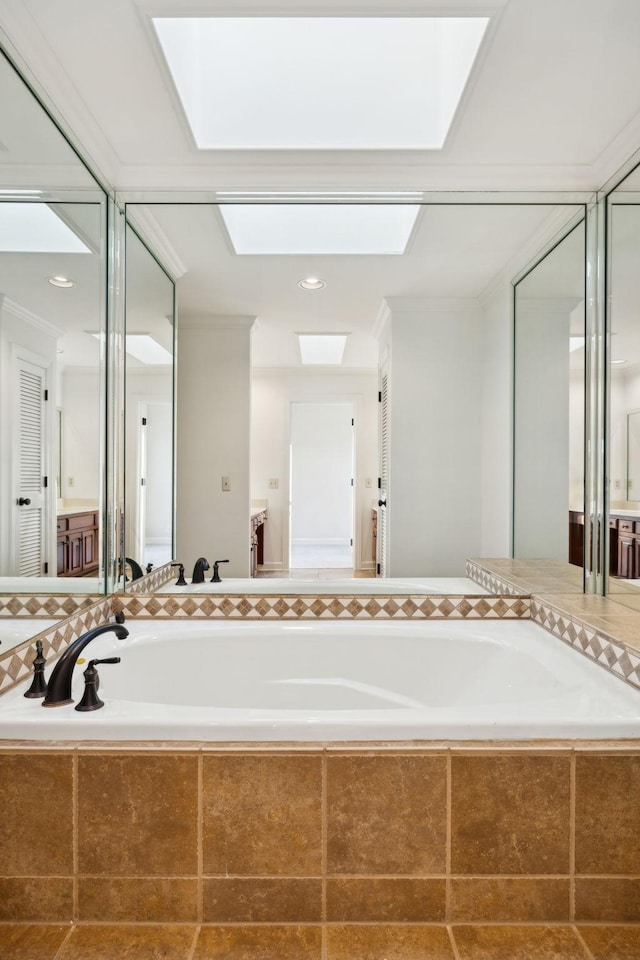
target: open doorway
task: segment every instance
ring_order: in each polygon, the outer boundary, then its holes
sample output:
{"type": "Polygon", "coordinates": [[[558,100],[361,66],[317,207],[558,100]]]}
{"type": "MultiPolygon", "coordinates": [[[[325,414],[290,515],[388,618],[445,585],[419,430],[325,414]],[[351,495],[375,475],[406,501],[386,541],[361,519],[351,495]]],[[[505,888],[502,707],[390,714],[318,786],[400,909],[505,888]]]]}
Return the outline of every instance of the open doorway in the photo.
{"type": "Polygon", "coordinates": [[[290,570],[321,571],[353,569],[354,422],[353,404],[348,402],[293,402],[291,408],[290,471],[290,570]]]}

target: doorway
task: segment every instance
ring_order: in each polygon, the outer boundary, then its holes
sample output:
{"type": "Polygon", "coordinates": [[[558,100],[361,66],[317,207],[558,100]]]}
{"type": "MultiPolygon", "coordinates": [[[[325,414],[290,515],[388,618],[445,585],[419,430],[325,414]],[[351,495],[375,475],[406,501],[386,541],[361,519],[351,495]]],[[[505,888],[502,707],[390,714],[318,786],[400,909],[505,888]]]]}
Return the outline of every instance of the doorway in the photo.
{"type": "Polygon", "coordinates": [[[291,571],[321,571],[353,569],[354,427],[354,410],[351,402],[293,402],[291,408],[290,460],[290,535],[289,566],[291,571]]]}
{"type": "Polygon", "coordinates": [[[172,474],[167,465],[171,463],[172,449],[173,405],[168,400],[140,400],[138,422],[139,426],[138,455],[137,549],[133,555],[140,558],[146,564],[150,562],[157,566],[172,559],[172,474]]]}

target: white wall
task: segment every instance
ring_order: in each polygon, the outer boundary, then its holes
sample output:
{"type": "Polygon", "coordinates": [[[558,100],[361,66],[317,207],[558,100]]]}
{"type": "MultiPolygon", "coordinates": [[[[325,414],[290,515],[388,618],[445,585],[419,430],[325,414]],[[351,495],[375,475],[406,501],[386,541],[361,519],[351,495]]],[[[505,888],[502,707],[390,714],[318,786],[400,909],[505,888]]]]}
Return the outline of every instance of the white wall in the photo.
{"type": "Polygon", "coordinates": [[[351,422],[354,412],[351,403],[292,403],[291,440],[292,465],[291,470],[291,541],[307,540],[348,543],[352,536],[353,468],[353,429],[351,422]]]}
{"type": "Polygon", "coordinates": [[[515,384],[516,389],[514,470],[515,476],[514,529],[514,553],[519,558],[554,558],[566,561],[568,557],[569,461],[569,349],[570,311],[553,300],[535,299],[518,299],[517,309],[515,384]]]}
{"type": "Polygon", "coordinates": [[[378,468],[377,449],[377,372],[324,372],[292,368],[266,369],[254,368],[252,377],[251,456],[251,499],[267,501],[267,521],[265,525],[265,568],[277,571],[287,569],[289,536],[289,470],[290,414],[292,402],[352,401],[355,409],[355,513],[354,561],[357,569],[373,568],[371,508],[375,499],[378,468]],[[269,489],[268,479],[278,479],[278,489],[269,489]],[[369,478],[374,486],[367,488],[365,484],[369,478]]]}
{"type": "Polygon", "coordinates": [[[482,313],[477,301],[388,298],[390,412],[390,476],[387,514],[389,547],[387,576],[463,576],[467,556],[479,556],[481,523],[481,433],[482,429],[481,394],[482,313]]]}
{"type": "Polygon", "coordinates": [[[248,577],[250,567],[250,508],[249,485],[250,389],[250,330],[255,318],[238,316],[211,316],[191,319],[181,317],[178,332],[177,375],[177,559],[184,563],[189,575],[198,556],[205,556],[208,560],[229,559],[226,574],[233,577],[248,577]],[[221,488],[221,476],[230,477],[231,490],[225,493],[221,488]]]}
{"type": "Polygon", "coordinates": [[[101,398],[101,379],[98,369],[70,368],[63,370],[60,378],[61,392],[58,405],[63,409],[62,480],[62,494],[63,498],[99,500],[101,485],[101,466],[102,462],[100,420],[101,398]]]}
{"type": "Polygon", "coordinates": [[[509,557],[511,548],[512,501],[512,286],[505,282],[483,303],[482,330],[482,428],[481,459],[481,530],[480,557],[509,557]]]}

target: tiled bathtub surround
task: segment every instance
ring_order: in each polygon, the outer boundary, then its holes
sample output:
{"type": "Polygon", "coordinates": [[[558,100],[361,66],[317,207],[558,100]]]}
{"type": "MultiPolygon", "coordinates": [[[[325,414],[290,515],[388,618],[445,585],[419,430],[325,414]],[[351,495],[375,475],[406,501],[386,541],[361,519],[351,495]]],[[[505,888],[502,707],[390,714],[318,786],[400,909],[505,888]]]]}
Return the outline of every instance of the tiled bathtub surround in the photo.
{"type": "Polygon", "coordinates": [[[143,594],[152,593],[159,589],[165,584],[172,580],[175,574],[177,578],[177,568],[173,567],[171,561],[156,568],[150,573],[143,576],[126,584],[126,594],[143,594]]]}
{"type": "Polygon", "coordinates": [[[86,609],[96,603],[99,598],[85,594],[81,595],[23,594],[8,595],[0,595],[0,618],[27,618],[31,617],[66,618],[86,609]]]}
{"type": "MultiPolygon", "coordinates": [[[[531,619],[538,623],[551,633],[612,673],[640,690],[640,632],[638,632],[635,647],[624,643],[593,625],[593,621],[583,620],[575,613],[569,613],[565,608],[567,599],[541,598],[533,597],[531,603],[531,619]]],[[[637,625],[640,629],[640,616],[636,615],[637,625]]],[[[602,598],[588,598],[597,601],[602,598]]]]}
{"type": "MultiPolygon", "coordinates": [[[[640,747],[558,743],[544,746],[379,747],[251,749],[197,745],[184,747],[72,748],[5,746],[0,753],[0,801],[4,827],[0,844],[0,922],[208,924],[211,943],[225,942],[226,958],[289,956],[268,951],[273,936],[301,947],[300,931],[306,930],[314,950],[324,939],[331,957],[412,955],[429,924],[543,924],[539,932],[568,924],[627,924],[640,922],[640,847],[636,841],[640,809],[640,747]],[[43,812],[49,826],[42,836],[43,812]]],[[[490,937],[500,938],[499,927],[487,935],[487,956],[493,957],[490,937]]]]}

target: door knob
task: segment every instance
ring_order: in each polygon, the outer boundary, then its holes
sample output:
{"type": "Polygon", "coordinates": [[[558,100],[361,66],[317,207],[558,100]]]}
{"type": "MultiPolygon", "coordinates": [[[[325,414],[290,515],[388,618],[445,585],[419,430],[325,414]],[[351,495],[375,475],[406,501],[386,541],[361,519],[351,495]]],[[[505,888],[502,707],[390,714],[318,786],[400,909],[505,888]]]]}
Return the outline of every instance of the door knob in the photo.
{"type": "Polygon", "coordinates": [[[382,500],[378,500],[378,506],[382,507],[382,506],[386,507],[387,503],[386,499],[382,500]]]}
{"type": "Polygon", "coordinates": [[[19,506],[27,505],[27,506],[31,504],[31,500],[28,498],[20,497],[17,502],[19,506]]]}

